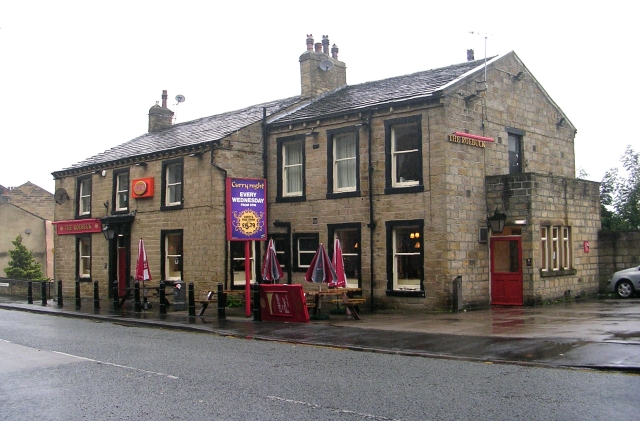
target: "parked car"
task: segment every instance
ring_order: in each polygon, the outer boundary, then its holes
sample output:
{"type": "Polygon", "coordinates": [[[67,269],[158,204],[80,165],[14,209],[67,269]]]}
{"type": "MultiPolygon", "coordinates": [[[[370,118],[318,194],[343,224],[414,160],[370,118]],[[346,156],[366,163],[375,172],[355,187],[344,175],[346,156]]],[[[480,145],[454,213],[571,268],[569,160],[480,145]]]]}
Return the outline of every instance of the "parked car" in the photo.
{"type": "Polygon", "coordinates": [[[626,269],[615,272],[607,282],[608,291],[617,293],[620,298],[631,298],[636,292],[640,292],[640,266],[636,266],[631,268],[626,269]]]}

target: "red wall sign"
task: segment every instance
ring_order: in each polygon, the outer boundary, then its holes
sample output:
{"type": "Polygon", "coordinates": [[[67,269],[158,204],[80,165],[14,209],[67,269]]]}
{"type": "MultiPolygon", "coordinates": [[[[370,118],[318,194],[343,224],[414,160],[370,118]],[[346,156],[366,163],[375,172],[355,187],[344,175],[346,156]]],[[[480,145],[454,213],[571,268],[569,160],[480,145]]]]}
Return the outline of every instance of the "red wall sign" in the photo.
{"type": "Polygon", "coordinates": [[[281,285],[277,284],[273,285],[265,284],[260,284],[260,301],[261,319],[265,321],[310,322],[308,311],[304,297],[302,285],[298,284],[288,285],[281,285]]]}
{"type": "Polygon", "coordinates": [[[140,198],[150,198],[154,196],[154,178],[152,177],[150,178],[136,179],[132,181],[131,187],[132,197],[137,199],[140,198]]]}
{"type": "Polygon", "coordinates": [[[85,233],[97,233],[102,231],[102,225],[100,219],[85,219],[81,220],[76,220],[58,221],[51,223],[56,226],[56,233],[59,235],[80,234],[85,233]]]}

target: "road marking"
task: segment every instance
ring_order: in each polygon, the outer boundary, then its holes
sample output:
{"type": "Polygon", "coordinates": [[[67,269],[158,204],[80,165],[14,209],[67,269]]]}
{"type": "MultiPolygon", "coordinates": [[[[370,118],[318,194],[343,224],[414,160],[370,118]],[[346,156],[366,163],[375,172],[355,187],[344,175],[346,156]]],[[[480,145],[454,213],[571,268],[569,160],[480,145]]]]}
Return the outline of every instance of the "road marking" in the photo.
{"type": "Polygon", "coordinates": [[[166,377],[172,379],[180,379],[176,376],[170,375],[165,373],[155,372],[133,367],[107,362],[102,361],[89,358],[61,352],[57,351],[51,351],[51,352],[62,355],[76,358],[91,362],[95,362],[95,363],[108,365],[121,368],[137,371],[154,375],[166,377]]]}
{"type": "Polygon", "coordinates": [[[274,396],[267,396],[267,398],[284,402],[289,403],[310,407],[316,409],[320,409],[325,410],[336,413],[343,414],[357,415],[358,416],[367,419],[377,420],[400,421],[399,419],[391,418],[369,414],[362,413],[354,411],[342,409],[326,407],[308,402],[300,401],[274,396]]]}

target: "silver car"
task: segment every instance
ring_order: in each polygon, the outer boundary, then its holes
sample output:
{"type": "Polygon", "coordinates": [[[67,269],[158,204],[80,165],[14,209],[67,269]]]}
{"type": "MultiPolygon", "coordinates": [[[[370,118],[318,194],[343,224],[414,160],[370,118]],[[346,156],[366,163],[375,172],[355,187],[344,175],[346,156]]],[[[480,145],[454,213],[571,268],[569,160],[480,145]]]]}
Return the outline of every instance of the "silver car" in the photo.
{"type": "Polygon", "coordinates": [[[640,266],[636,266],[631,268],[615,272],[607,282],[608,291],[617,293],[618,296],[622,298],[631,298],[636,292],[640,292],[640,266]]]}

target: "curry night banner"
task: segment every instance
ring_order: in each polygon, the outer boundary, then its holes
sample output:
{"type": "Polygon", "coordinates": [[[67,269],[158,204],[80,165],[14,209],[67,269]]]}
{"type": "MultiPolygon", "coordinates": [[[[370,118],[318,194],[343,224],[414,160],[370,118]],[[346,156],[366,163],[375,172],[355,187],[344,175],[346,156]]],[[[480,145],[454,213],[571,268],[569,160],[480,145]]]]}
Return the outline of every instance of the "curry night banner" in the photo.
{"type": "Polygon", "coordinates": [[[237,241],[266,240],[267,236],[266,180],[262,179],[253,179],[227,178],[226,182],[227,218],[227,240],[232,241],[237,241]]]}

